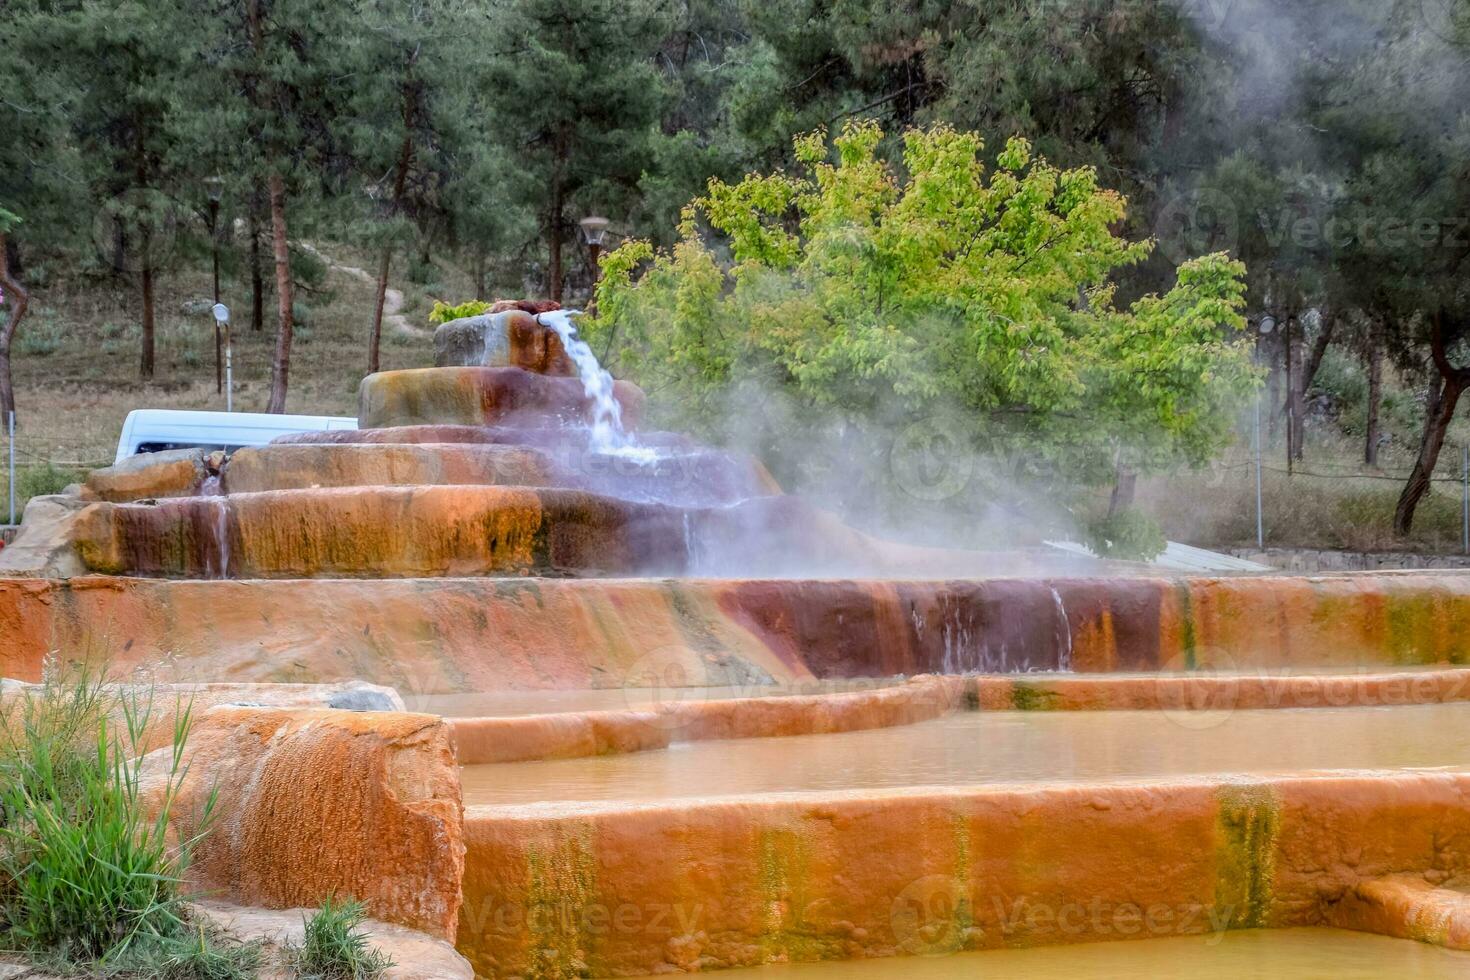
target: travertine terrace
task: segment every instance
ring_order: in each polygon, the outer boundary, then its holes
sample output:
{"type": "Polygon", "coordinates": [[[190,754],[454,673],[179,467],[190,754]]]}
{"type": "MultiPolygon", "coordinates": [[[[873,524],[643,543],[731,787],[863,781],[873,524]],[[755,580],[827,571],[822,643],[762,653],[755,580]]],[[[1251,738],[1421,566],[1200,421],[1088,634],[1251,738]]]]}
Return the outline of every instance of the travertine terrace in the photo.
{"type": "Polygon", "coordinates": [[[1470,724],[1470,576],[1397,574],[1290,577],[1168,578],[899,545],[850,529],[815,502],[785,494],[757,460],[703,447],[678,434],[637,431],[645,396],[626,381],[611,386],[620,439],[591,438],[603,412],[556,331],[514,306],[440,329],[438,368],[364,378],[358,431],[295,437],[228,457],[177,450],[98,471],[70,494],[33,501],[17,542],[0,554],[0,671],[9,679],[36,681],[49,654],[102,659],[119,677],[204,686],[180,831],[189,833],[190,803],[218,784],[223,818],[192,873],[198,889],[243,905],[289,909],[347,893],[366,900],[375,918],[453,942],[480,977],[626,976],[1291,927],[1342,928],[1470,950],[1470,751],[1421,734],[1470,724]],[[981,771],[947,750],[977,712],[1009,747],[1045,737],[1046,717],[1082,718],[1099,755],[981,771]],[[1272,711],[1303,743],[1331,731],[1313,765],[1295,770],[1219,745],[1272,711]],[[729,783],[677,791],[677,753],[698,751],[731,765],[729,783]],[[827,780],[822,759],[883,749],[882,779],[827,780]]]}

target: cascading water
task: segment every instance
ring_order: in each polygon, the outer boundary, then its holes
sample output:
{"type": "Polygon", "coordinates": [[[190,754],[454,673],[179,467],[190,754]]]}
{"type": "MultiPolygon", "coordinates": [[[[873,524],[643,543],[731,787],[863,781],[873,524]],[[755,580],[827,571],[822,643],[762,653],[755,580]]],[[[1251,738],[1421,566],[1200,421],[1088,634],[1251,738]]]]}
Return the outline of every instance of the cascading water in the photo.
{"type": "Polygon", "coordinates": [[[577,370],[586,394],[593,402],[594,410],[590,433],[591,448],[595,451],[650,462],[659,458],[658,449],[638,445],[636,440],[624,429],[620,405],[614,396],[614,381],[609,372],[603,368],[591,348],[578,334],[572,318],[583,313],[575,310],[556,310],[537,315],[536,320],[556,333],[577,370]]]}
{"type": "Polygon", "coordinates": [[[1070,623],[1063,600],[1057,589],[1053,587],[1050,591],[1053,599],[1059,626],[1059,635],[1062,642],[1058,652],[1058,671],[1070,672],[1072,668],[1073,643],[1070,623]]]}

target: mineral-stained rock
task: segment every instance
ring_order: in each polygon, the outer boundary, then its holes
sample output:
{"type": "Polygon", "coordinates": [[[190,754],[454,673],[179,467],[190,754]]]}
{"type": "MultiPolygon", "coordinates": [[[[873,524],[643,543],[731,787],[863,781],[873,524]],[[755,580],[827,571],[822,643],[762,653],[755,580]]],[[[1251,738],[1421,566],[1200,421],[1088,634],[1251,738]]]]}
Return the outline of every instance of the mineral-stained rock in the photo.
{"type": "MultiPolygon", "coordinates": [[[[450,940],[456,930],[463,866],[462,805],[456,766],[446,727],[439,718],[416,714],[221,706],[202,713],[192,727],[186,751],[189,768],[170,815],[171,832],[186,840],[202,830],[206,800],[215,799],[211,830],[195,848],[187,884],[202,896],[278,909],[318,906],[330,896],[362,899],[373,917],[450,940]]],[[[144,793],[150,807],[159,805],[172,750],[165,747],[144,758],[144,793]]]]}
{"type": "Polygon", "coordinates": [[[447,322],[436,329],[434,337],[436,367],[476,366],[499,367],[519,367],[536,373],[556,375],[575,375],[576,371],[556,333],[538,322],[532,314],[516,309],[494,312],[447,322]]]}
{"type": "Polygon", "coordinates": [[[89,570],[105,574],[221,578],[369,577],[658,575],[681,574],[732,576],[961,574],[981,561],[972,554],[892,546],[863,534],[795,497],[757,496],[726,506],[682,507],[577,490],[511,486],[351,486],[235,494],[128,504],[94,503],[79,516],[74,531],[77,552],[89,570]]]}
{"type": "MultiPolygon", "coordinates": [[[[1258,676],[1227,688],[1236,708],[1312,703],[1269,677],[1280,664],[1360,673],[1372,667],[1447,664],[1464,658],[1464,637],[1470,634],[1470,579],[1459,575],[1347,575],[1324,578],[1046,578],[1022,567],[1026,577],[923,581],[489,579],[485,578],[186,581],[85,576],[65,581],[0,579],[0,674],[36,680],[51,650],[84,650],[108,657],[118,672],[146,669],[161,680],[217,678],[314,681],[359,678],[396,687],[412,709],[417,695],[524,688],[616,687],[647,668],[698,687],[938,672],[1072,671],[1133,677],[1134,693],[1101,691],[1096,681],[1075,677],[1066,694],[1038,675],[986,682],[978,693],[984,707],[1149,708],[1181,703],[1209,692],[1135,672],[1185,670],[1258,676]]],[[[1395,686],[1364,676],[1352,689],[1382,695],[1379,704],[1439,703],[1464,690],[1464,670],[1401,674],[1395,686]]],[[[1332,687],[1315,686],[1319,705],[1344,703],[1332,687]]]]}
{"type": "MultiPolygon", "coordinates": [[[[338,445],[361,444],[384,445],[407,444],[475,444],[525,446],[550,449],[583,448],[589,444],[589,432],[587,426],[561,426],[521,427],[456,424],[414,424],[386,428],[348,429],[294,433],[276,437],[270,445],[338,445]]],[[[701,449],[693,440],[683,434],[659,431],[642,431],[637,434],[638,445],[685,454],[701,449]]]]}
{"type": "MultiPolygon", "coordinates": [[[[591,421],[594,403],[586,394],[581,381],[574,377],[548,376],[513,367],[464,367],[403,370],[368,375],[359,386],[359,427],[365,429],[428,424],[489,425],[506,424],[529,427],[585,424],[591,421]]],[[[626,429],[636,428],[645,400],[643,391],[629,382],[616,381],[613,389],[626,429]]]]}
{"type": "Polygon", "coordinates": [[[67,577],[84,573],[85,569],[74,548],[75,525],[80,515],[90,506],[96,506],[77,496],[63,495],[34,496],[26,505],[20,530],[13,541],[0,550],[0,577],[67,577]]]}
{"type": "Polygon", "coordinates": [[[542,447],[502,444],[338,444],[317,445],[283,444],[238,450],[226,466],[221,484],[228,494],[274,490],[361,486],[493,485],[583,489],[625,499],[698,506],[730,503],[780,492],[765,468],[749,457],[708,450],[668,453],[653,461],[636,461],[587,449],[585,438],[542,447]]]}
{"type": "Polygon", "coordinates": [[[189,496],[197,494],[203,481],[208,475],[205,449],[185,448],[131,456],[109,467],[93,470],[87,477],[85,486],[97,500],[120,502],[144,499],[189,496]]]}

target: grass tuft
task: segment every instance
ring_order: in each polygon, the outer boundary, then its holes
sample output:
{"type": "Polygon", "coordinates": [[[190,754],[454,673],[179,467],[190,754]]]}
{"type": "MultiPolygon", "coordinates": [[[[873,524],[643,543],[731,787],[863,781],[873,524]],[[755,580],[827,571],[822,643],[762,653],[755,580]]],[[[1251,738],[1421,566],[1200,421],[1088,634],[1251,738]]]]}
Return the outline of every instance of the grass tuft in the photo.
{"type": "Polygon", "coordinates": [[[377,980],[394,964],[391,959],[373,946],[360,927],[366,916],[364,905],[358,901],[337,901],[329,897],[307,922],[302,944],[288,951],[296,976],[304,980],[377,980]]]}
{"type": "MultiPolygon", "coordinates": [[[[168,818],[188,769],[183,755],[191,714],[187,706],[175,714],[170,745],[143,761],[153,708],[151,694],[118,690],[84,668],[66,672],[51,671],[40,686],[13,696],[0,731],[0,942],[40,963],[91,976],[164,978],[168,980],[239,980],[254,975],[255,953],[191,926],[179,891],[197,837],[176,842],[168,835],[168,818]]],[[[207,827],[215,804],[212,796],[204,803],[203,826],[207,827]]]]}

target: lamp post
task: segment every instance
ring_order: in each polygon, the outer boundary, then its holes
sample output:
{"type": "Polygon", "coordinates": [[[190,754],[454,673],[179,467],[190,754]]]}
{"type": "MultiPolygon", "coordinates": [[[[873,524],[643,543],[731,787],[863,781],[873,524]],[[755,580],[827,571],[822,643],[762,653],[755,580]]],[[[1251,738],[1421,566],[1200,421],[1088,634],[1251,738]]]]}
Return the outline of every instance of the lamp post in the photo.
{"type": "Polygon", "coordinates": [[[223,337],[226,412],[232,412],[232,348],[229,337],[230,310],[222,303],[215,303],[211,311],[216,323],[216,339],[223,337]]]}
{"type": "MultiPolygon", "coordinates": [[[[217,228],[218,216],[224,188],[224,179],[218,176],[211,176],[203,180],[208,200],[208,222],[211,241],[212,255],[213,299],[216,309],[221,309],[220,302],[219,247],[217,228]]],[[[215,337],[216,345],[216,371],[217,395],[222,389],[221,350],[222,343],[219,321],[217,316],[215,337]]]]}
{"type": "Polygon", "coordinates": [[[610,222],[606,217],[590,215],[580,220],[579,224],[589,251],[592,267],[592,290],[588,305],[588,312],[595,311],[595,290],[600,278],[600,269],[598,263],[603,241],[610,222]]]}

